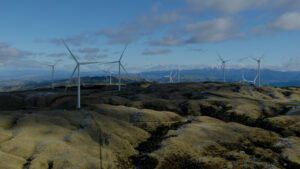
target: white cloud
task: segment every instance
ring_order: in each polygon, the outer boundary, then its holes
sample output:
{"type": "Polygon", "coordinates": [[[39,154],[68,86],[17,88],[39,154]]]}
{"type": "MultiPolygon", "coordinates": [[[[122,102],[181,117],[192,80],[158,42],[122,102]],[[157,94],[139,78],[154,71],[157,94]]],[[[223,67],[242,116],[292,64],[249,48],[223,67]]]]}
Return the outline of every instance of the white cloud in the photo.
{"type": "Polygon", "coordinates": [[[281,15],[273,20],[263,25],[260,25],[252,29],[254,33],[259,35],[277,32],[278,31],[295,31],[300,30],[300,12],[286,12],[281,15]]]}
{"type": "Polygon", "coordinates": [[[46,54],[47,57],[54,58],[58,58],[65,57],[68,55],[65,53],[59,52],[61,53],[54,53],[46,54]]]}
{"type": "Polygon", "coordinates": [[[93,48],[87,47],[88,48],[83,48],[79,49],[80,54],[81,53],[88,54],[94,54],[99,52],[101,50],[97,48],[93,48]]]}
{"type": "Polygon", "coordinates": [[[300,30],[300,12],[287,12],[282,15],[272,23],[271,23],[270,27],[276,29],[280,29],[289,31],[292,30],[300,30]]]}
{"type": "Polygon", "coordinates": [[[170,53],[172,51],[169,49],[145,49],[145,51],[141,54],[146,55],[161,55],[170,53]]]}
{"type": "Polygon", "coordinates": [[[170,34],[170,35],[163,37],[159,40],[155,40],[148,42],[151,44],[149,45],[158,46],[173,46],[182,45],[184,43],[182,38],[181,38],[178,36],[170,34]]]}
{"type": "Polygon", "coordinates": [[[104,49],[102,50],[98,48],[86,47],[88,48],[82,48],[78,50],[80,53],[84,54],[84,58],[91,60],[92,59],[99,58],[97,59],[107,57],[108,55],[101,52],[107,52],[107,49],[104,49]]]}
{"type": "Polygon", "coordinates": [[[300,59],[297,57],[292,57],[290,58],[285,62],[282,64],[282,70],[291,71],[299,71],[300,65],[300,59]]]}
{"type": "Polygon", "coordinates": [[[219,18],[212,20],[203,22],[195,23],[188,24],[186,27],[186,31],[190,33],[191,37],[187,40],[187,43],[196,43],[213,42],[217,42],[226,40],[239,38],[243,37],[243,33],[240,32],[237,24],[233,19],[229,18],[219,18]]]}
{"type": "Polygon", "coordinates": [[[25,56],[28,56],[35,55],[31,52],[30,52],[22,50],[12,47],[8,44],[6,43],[0,42],[0,62],[7,62],[15,60],[24,59],[25,56]]]}
{"type": "Polygon", "coordinates": [[[225,13],[230,13],[232,14],[250,10],[265,9],[295,9],[300,7],[300,1],[298,0],[186,0],[186,1],[188,5],[191,10],[199,12],[208,11],[213,11],[225,13]]]}
{"type": "Polygon", "coordinates": [[[86,44],[92,45],[90,44],[95,44],[97,40],[94,34],[88,33],[81,33],[79,34],[73,35],[61,38],[43,39],[35,39],[34,41],[38,43],[49,43],[54,44],[58,46],[62,45],[62,40],[63,40],[69,45],[77,46],[82,46],[86,44]]]}
{"type": "Polygon", "coordinates": [[[167,35],[163,37],[158,40],[153,40],[149,42],[150,45],[159,46],[175,46],[189,44],[194,44],[212,42],[217,42],[241,38],[245,36],[239,29],[239,24],[232,18],[226,17],[224,18],[217,18],[210,20],[199,22],[193,22],[188,24],[183,28],[175,31],[172,29],[167,35]]]}
{"type": "Polygon", "coordinates": [[[157,10],[156,10],[150,14],[141,16],[138,17],[131,22],[118,26],[120,27],[102,29],[97,32],[96,35],[101,36],[103,36],[107,38],[109,43],[116,44],[123,44],[132,42],[138,40],[143,36],[149,35],[150,34],[160,29],[161,28],[175,23],[182,18],[179,11],[174,11],[162,13],[157,10]]]}
{"type": "Polygon", "coordinates": [[[236,13],[247,10],[260,7],[265,6],[269,0],[208,0],[210,1],[204,0],[187,0],[187,2],[192,10],[197,11],[207,11],[212,10],[225,13],[236,13]]]}

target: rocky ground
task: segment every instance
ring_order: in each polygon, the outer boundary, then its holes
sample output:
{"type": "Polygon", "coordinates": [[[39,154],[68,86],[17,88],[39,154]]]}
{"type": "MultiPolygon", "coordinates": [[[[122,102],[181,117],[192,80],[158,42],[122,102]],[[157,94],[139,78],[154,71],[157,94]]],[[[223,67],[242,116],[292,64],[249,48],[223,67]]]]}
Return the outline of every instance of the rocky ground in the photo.
{"type": "Polygon", "coordinates": [[[106,169],[113,168],[128,169],[132,168],[147,169],[216,169],[220,168],[237,169],[281,169],[285,168],[296,169],[300,168],[300,95],[300,88],[276,88],[270,87],[256,88],[252,86],[242,86],[238,84],[197,83],[183,84],[150,84],[144,83],[126,86],[122,92],[116,92],[113,87],[100,86],[85,88],[82,95],[83,109],[79,110],[74,109],[76,100],[75,89],[71,89],[66,94],[63,89],[58,88],[54,90],[44,89],[29,91],[4,93],[0,93],[0,164],[0,168],[7,169],[92,169],[101,168],[106,169]]]}

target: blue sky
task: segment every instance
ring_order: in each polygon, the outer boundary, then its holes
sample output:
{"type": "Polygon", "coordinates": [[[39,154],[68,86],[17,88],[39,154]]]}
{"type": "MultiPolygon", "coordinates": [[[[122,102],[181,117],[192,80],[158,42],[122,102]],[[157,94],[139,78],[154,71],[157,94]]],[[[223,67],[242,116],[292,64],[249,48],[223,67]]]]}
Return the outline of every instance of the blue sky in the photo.
{"type": "Polygon", "coordinates": [[[88,0],[53,0],[49,1],[31,0],[18,1],[14,0],[1,0],[0,15],[0,60],[2,71],[14,69],[26,69],[30,68],[45,69],[40,63],[52,63],[58,60],[64,60],[59,64],[59,69],[70,69],[74,65],[72,59],[66,55],[66,51],[59,41],[63,38],[78,57],[83,60],[91,60],[108,61],[117,59],[125,44],[129,43],[128,49],[124,58],[124,63],[129,70],[144,70],[150,67],[158,68],[178,65],[189,68],[208,66],[219,66],[216,50],[225,58],[234,59],[228,67],[245,66],[254,67],[255,63],[249,58],[240,62],[240,58],[249,56],[258,57],[266,52],[263,64],[266,68],[285,70],[300,70],[299,52],[300,54],[300,1],[296,0],[191,0],[88,0]]]}

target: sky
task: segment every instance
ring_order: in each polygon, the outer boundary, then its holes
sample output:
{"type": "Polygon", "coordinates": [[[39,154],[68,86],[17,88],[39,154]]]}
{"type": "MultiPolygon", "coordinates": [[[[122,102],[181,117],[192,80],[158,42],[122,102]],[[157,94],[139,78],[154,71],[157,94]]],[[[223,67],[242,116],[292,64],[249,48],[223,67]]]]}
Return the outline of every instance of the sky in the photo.
{"type": "MultiPolygon", "coordinates": [[[[12,70],[41,69],[47,69],[46,64],[52,64],[59,60],[58,68],[64,70],[71,70],[74,66],[74,62],[61,42],[63,38],[80,61],[113,61],[118,59],[125,45],[129,44],[122,61],[129,71],[141,71],[153,69],[160,69],[179,65],[184,68],[216,67],[220,65],[217,54],[218,53],[225,59],[231,59],[227,67],[255,67],[255,62],[248,58],[264,56],[262,63],[264,68],[289,71],[300,70],[300,0],[178,0],[50,0],[46,1],[34,0],[0,0],[0,68],[1,72],[12,70]]],[[[99,68],[99,64],[84,68],[88,70],[99,68]]]]}

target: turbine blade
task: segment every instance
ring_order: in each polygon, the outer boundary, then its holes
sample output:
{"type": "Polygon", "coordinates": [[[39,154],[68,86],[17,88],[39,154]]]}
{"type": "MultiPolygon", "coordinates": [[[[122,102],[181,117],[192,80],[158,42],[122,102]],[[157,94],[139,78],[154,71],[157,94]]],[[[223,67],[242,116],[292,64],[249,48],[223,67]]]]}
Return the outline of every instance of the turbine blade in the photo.
{"type": "Polygon", "coordinates": [[[257,62],[259,60],[253,57],[251,57],[251,59],[257,62]]]}
{"type": "Polygon", "coordinates": [[[258,76],[258,74],[257,74],[253,82],[256,83],[258,76]]]}
{"type": "Polygon", "coordinates": [[[110,62],[102,62],[105,64],[110,64],[119,63],[119,61],[114,61],[110,62]]]}
{"type": "Polygon", "coordinates": [[[77,59],[72,52],[64,40],[62,40],[63,43],[66,48],[72,57],[75,61],[77,64],[78,62],[78,60],[77,59]]]}
{"type": "Polygon", "coordinates": [[[126,44],[124,49],[119,59],[119,61],[121,61],[127,48],[128,44],[126,44]]]}
{"type": "Polygon", "coordinates": [[[78,64],[77,64],[73,71],[72,75],[71,75],[70,79],[72,79],[78,67],[78,64]]]}
{"type": "Polygon", "coordinates": [[[66,93],[68,89],[68,85],[69,83],[70,84],[75,73],[79,65],[77,64],[74,69],[72,74],[68,82],[68,83],[67,85],[66,83],[65,91],[66,93]]]}
{"type": "Polygon", "coordinates": [[[265,57],[265,53],[259,58],[260,60],[265,57]]]}
{"type": "Polygon", "coordinates": [[[126,74],[128,74],[127,70],[125,68],[121,63],[120,65],[121,67],[126,74]]]}
{"type": "Polygon", "coordinates": [[[245,78],[244,74],[243,72],[242,77],[243,81],[247,81],[245,78]]]}
{"type": "Polygon", "coordinates": [[[52,67],[53,66],[47,63],[38,62],[38,63],[43,65],[46,66],[52,67]]]}
{"type": "Polygon", "coordinates": [[[103,62],[81,62],[78,64],[83,65],[96,64],[101,63],[105,63],[103,62]]]}
{"type": "Polygon", "coordinates": [[[224,61],[219,53],[220,52],[216,52],[219,59],[219,60],[223,62],[224,61]]]}
{"type": "Polygon", "coordinates": [[[238,59],[238,62],[241,62],[249,58],[250,57],[245,57],[238,59]]]}

